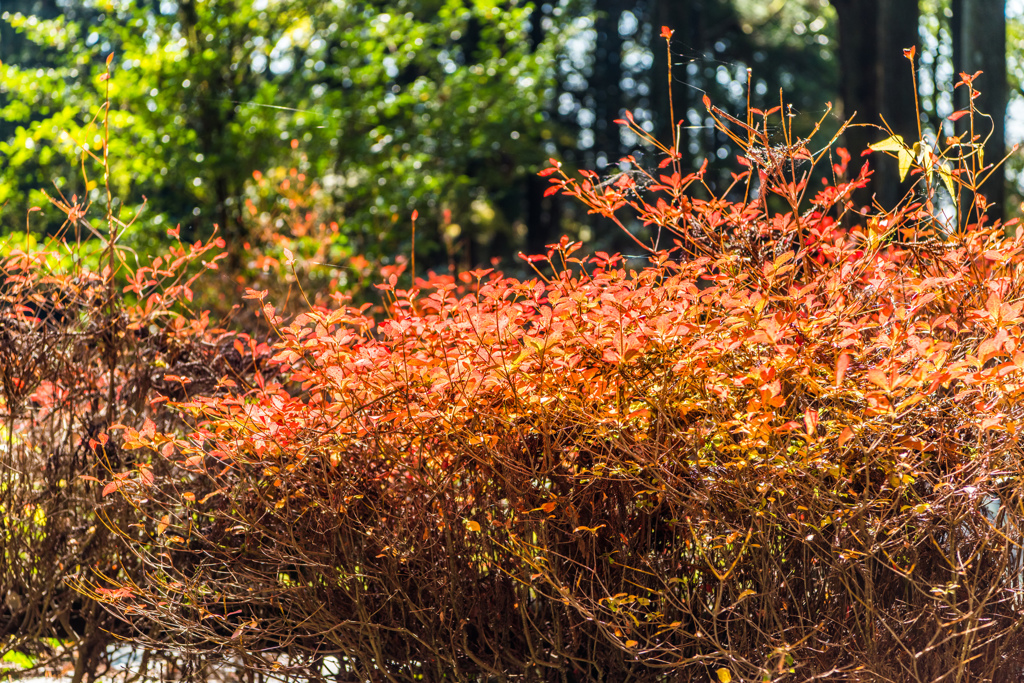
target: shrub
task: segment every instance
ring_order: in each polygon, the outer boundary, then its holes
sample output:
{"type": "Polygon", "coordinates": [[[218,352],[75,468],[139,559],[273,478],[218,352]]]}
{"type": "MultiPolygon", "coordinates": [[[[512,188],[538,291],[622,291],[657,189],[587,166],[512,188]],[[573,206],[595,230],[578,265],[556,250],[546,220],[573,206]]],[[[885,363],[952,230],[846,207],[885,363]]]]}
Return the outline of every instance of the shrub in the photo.
{"type": "Polygon", "coordinates": [[[1019,435],[1022,425],[1024,240],[983,222],[984,199],[972,192],[982,172],[972,139],[914,148],[892,135],[877,146],[918,175],[917,190],[896,208],[856,210],[847,199],[868,177],[844,178],[848,154],[795,137],[778,108],[736,120],[708,104],[711,115],[747,150],[730,195],[698,199],[702,175],[680,169],[675,141],[655,144],[666,154],[659,170],[624,174],[611,183],[548,171],[554,186],[628,229],[627,212],[652,228],[649,264],[632,267],[616,255],[579,256],[579,245],[564,240],[532,261],[538,277],[523,281],[486,270],[420,279],[403,289],[400,268],[384,273],[389,314],[379,321],[348,305],[311,310],[286,325],[263,294],[252,293],[279,334],[274,358],[283,378],[231,397],[200,397],[175,404],[199,426],[185,438],[126,428],[126,446],[165,456],[176,473],[145,489],[148,541],[134,547],[149,570],[143,583],[94,578],[93,588],[128,621],[151,620],[179,647],[225,656],[267,674],[345,680],[703,681],[830,680],[1018,680],[1024,672],[1020,611],[1022,496],[1019,435]],[[947,187],[965,226],[937,210],[936,184],[947,187]],[[773,147],[763,131],[780,116],[785,142],[773,147]]]}
{"type": "MultiPolygon", "coordinates": [[[[51,201],[68,219],[57,235],[39,244],[29,234],[9,236],[0,243],[0,675],[4,678],[40,672],[69,674],[75,683],[112,677],[112,648],[131,632],[122,622],[73,587],[85,570],[117,580],[140,580],[147,568],[118,538],[145,543],[129,499],[109,495],[116,490],[140,490],[172,473],[164,461],[124,450],[114,425],[132,426],[145,432],[172,432],[183,427],[179,413],[168,410],[165,402],[218,394],[223,375],[243,383],[253,372],[253,350],[235,351],[246,338],[217,331],[206,315],[194,314],[189,308],[200,272],[215,268],[224,242],[173,243],[158,256],[141,260],[117,240],[130,227],[109,211],[105,217],[108,234],[97,233],[84,200],[59,196],[51,201]]],[[[167,671],[180,657],[162,648],[141,658],[143,670],[162,661],[167,671]]],[[[107,178],[107,140],[95,157],[107,178]]]]}

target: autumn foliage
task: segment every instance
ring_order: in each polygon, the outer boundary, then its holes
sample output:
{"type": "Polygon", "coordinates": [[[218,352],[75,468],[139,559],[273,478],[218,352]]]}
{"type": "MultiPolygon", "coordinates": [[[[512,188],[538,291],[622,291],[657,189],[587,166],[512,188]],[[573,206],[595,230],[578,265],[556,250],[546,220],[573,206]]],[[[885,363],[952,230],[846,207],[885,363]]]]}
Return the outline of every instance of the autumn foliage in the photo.
{"type": "MultiPolygon", "coordinates": [[[[1024,426],[1024,240],[986,222],[978,184],[985,173],[976,137],[911,145],[881,131],[882,145],[918,183],[897,207],[855,207],[849,199],[869,174],[846,177],[847,152],[795,136],[779,108],[736,119],[706,102],[710,113],[744,151],[732,187],[716,193],[678,161],[677,141],[656,142],[630,119],[623,122],[665,155],[659,169],[632,168],[611,181],[547,169],[554,192],[572,194],[631,234],[650,259],[638,264],[564,240],[530,261],[537,277],[520,280],[487,270],[412,279],[399,266],[383,273],[384,316],[342,298],[284,321],[265,292],[248,294],[276,333],[270,370],[253,365],[251,385],[221,373],[209,391],[171,397],[187,431],[123,420],[110,437],[144,463],[113,472],[96,492],[131,502],[137,514],[118,530],[145,574],[94,574],[77,587],[136,627],[136,639],[283,678],[412,681],[708,681],[1019,680],[1024,670],[1020,610],[1022,497],[1020,432],[1024,426]],[[764,131],[780,118],[785,140],[769,140],[764,131]]],[[[257,344],[232,344],[238,356],[257,357],[257,344]]]]}

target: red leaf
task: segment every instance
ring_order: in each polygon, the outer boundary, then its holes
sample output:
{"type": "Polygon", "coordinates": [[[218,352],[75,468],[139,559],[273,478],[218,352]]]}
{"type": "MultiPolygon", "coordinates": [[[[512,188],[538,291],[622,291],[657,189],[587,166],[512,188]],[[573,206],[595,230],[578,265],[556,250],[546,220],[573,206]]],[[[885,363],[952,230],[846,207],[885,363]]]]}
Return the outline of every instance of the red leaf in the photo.
{"type": "Polygon", "coordinates": [[[673,30],[666,26],[663,26],[661,30],[661,37],[667,40],[671,38],[674,32],[673,30]]]}
{"type": "Polygon", "coordinates": [[[960,110],[950,115],[947,119],[954,122],[958,120],[964,116],[970,113],[970,110],[960,110]]]}
{"type": "Polygon", "coordinates": [[[903,50],[903,54],[907,59],[913,60],[916,54],[916,46],[912,46],[903,50]]]}
{"type": "Polygon", "coordinates": [[[545,190],[543,197],[547,197],[551,196],[555,194],[559,191],[560,187],[556,185],[553,185],[545,190]]]}

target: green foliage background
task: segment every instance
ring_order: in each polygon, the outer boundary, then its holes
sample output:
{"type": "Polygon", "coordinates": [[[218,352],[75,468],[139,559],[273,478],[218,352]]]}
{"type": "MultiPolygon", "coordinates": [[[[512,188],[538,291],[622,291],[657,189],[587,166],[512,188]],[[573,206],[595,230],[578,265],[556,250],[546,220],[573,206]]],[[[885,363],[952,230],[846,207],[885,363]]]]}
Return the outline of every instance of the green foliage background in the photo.
{"type": "MultiPolygon", "coordinates": [[[[0,148],[7,161],[0,172],[0,219],[5,230],[20,229],[30,206],[47,205],[43,190],[100,200],[93,164],[76,162],[84,149],[97,149],[102,131],[89,123],[103,108],[105,56],[114,53],[111,99],[111,176],[117,197],[148,198],[144,225],[208,230],[215,221],[226,236],[240,241],[248,238],[241,199],[254,171],[293,164],[320,178],[333,199],[335,216],[362,254],[394,253],[393,215],[444,204],[461,211],[534,169],[545,158],[541,140],[553,136],[543,111],[545,92],[552,87],[554,58],[573,29],[552,26],[537,43],[528,36],[528,9],[513,2],[439,0],[385,3],[233,2],[216,1],[146,4],[97,2],[83,5],[78,13],[47,20],[19,14],[9,18],[13,26],[40,47],[38,64],[4,64],[0,85],[9,135],[0,148]]],[[[62,220],[54,210],[32,221],[51,230],[62,220]]],[[[143,230],[138,235],[162,234],[163,229],[143,230]]]]}

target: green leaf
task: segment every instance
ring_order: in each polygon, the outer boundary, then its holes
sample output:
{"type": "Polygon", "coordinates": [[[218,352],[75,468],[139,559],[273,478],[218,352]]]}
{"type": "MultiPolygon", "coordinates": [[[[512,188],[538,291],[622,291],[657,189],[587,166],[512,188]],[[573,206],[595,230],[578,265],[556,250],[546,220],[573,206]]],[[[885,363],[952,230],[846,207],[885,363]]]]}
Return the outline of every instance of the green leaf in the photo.
{"type": "Polygon", "coordinates": [[[35,664],[35,659],[24,653],[17,651],[9,651],[0,660],[0,662],[11,664],[24,669],[32,668],[35,664]]]}

